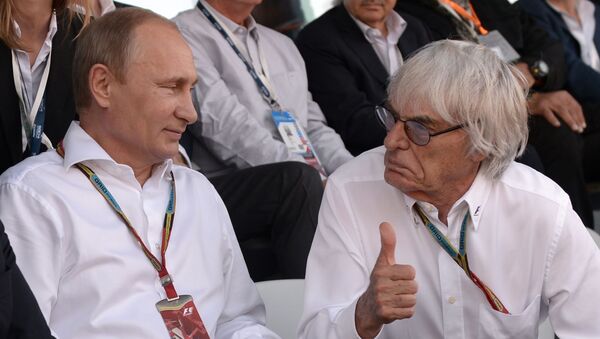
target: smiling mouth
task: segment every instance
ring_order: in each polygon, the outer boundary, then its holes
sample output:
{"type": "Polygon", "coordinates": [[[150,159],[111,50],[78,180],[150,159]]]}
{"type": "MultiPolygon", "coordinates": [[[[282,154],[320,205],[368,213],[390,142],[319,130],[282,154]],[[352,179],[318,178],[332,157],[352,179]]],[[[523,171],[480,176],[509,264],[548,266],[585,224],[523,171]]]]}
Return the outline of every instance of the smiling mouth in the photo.
{"type": "Polygon", "coordinates": [[[180,136],[185,132],[185,129],[181,130],[171,129],[166,129],[164,130],[168,132],[168,133],[173,134],[180,136]]]}

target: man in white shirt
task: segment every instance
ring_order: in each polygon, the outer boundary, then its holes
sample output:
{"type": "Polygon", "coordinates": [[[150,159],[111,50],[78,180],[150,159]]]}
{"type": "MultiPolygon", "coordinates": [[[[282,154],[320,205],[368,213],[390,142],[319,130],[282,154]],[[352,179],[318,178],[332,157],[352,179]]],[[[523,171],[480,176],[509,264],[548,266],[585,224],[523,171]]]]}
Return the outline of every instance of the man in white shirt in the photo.
{"type": "Polygon", "coordinates": [[[305,307],[299,331],[300,338],[533,338],[537,338],[538,323],[548,316],[557,335],[562,338],[600,338],[600,294],[596,292],[600,282],[600,252],[571,206],[568,196],[553,182],[534,170],[512,160],[524,150],[527,137],[527,113],[523,79],[515,68],[504,63],[490,50],[472,43],[447,40],[434,43],[409,59],[391,81],[388,103],[376,110],[388,132],[384,146],[365,153],[340,169],[329,179],[307,268],[305,307]]]}
{"type": "Polygon", "coordinates": [[[319,106],[313,101],[307,87],[307,78],[303,60],[292,41],[283,35],[256,23],[250,13],[262,0],[200,0],[195,8],[180,14],[174,19],[194,54],[199,81],[195,88],[197,109],[199,113],[199,121],[190,128],[195,140],[191,158],[208,177],[237,168],[246,168],[268,163],[287,161],[304,161],[322,169],[322,175],[328,175],[341,165],[352,158],[338,134],[328,126],[319,106]]]}
{"type": "Polygon", "coordinates": [[[174,165],[170,159],[178,153],[180,137],[186,127],[197,119],[191,98],[191,91],[197,78],[191,52],[175,26],[169,21],[151,12],[138,9],[124,9],[99,18],[81,34],[74,62],[74,95],[81,123],[72,123],[59,149],[30,158],[5,172],[0,179],[0,213],[24,274],[54,335],[59,338],[164,338],[177,336],[188,338],[278,338],[264,326],[264,307],[247,271],[225,208],[215,190],[201,174],[185,167],[174,165]]]}

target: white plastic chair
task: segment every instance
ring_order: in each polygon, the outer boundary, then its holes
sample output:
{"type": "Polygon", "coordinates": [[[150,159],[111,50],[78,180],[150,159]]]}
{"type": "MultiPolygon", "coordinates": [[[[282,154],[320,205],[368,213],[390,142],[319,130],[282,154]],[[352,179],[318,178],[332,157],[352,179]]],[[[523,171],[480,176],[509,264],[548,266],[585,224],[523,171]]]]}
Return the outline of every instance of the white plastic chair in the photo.
{"type": "MultiPolygon", "coordinates": [[[[552,328],[548,318],[540,325],[538,335],[538,339],[554,339],[554,332],[552,328]]],[[[588,230],[592,238],[598,246],[600,249],[600,234],[599,234],[593,230],[588,228],[588,230]]]]}
{"type": "Polygon", "coordinates": [[[256,283],[257,288],[265,304],[266,310],[266,326],[284,339],[295,339],[297,336],[297,328],[302,314],[304,294],[304,279],[288,279],[286,280],[277,280],[265,281],[256,283]]]}

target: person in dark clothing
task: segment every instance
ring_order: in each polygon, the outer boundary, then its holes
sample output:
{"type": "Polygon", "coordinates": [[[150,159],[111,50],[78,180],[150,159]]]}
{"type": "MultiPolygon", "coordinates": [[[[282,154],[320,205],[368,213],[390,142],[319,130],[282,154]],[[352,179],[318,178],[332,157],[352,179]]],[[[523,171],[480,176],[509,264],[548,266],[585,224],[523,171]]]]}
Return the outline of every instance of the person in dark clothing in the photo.
{"type": "Polygon", "coordinates": [[[377,121],[374,108],[387,98],[386,88],[391,75],[405,59],[409,57],[413,52],[431,41],[427,28],[417,19],[402,12],[398,15],[393,11],[394,1],[387,0],[378,19],[387,35],[375,43],[372,34],[376,34],[376,22],[358,19],[361,11],[369,12],[371,8],[365,8],[360,1],[346,0],[309,24],[302,30],[296,41],[299,50],[306,64],[307,69],[309,90],[325,114],[329,125],[340,134],[347,149],[354,155],[382,145],[386,134],[377,121]],[[384,39],[388,40],[395,39],[387,45],[398,51],[390,51],[400,59],[390,67],[391,60],[379,58],[380,52],[373,46],[380,46],[384,39]]]}

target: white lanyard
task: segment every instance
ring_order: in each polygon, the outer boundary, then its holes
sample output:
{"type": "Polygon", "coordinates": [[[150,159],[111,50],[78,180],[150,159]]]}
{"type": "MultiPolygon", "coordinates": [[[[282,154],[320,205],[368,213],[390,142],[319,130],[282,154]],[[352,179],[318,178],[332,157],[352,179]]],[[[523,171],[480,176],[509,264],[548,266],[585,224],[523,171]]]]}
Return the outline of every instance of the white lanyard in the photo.
{"type": "MultiPolygon", "coordinates": [[[[16,92],[19,98],[19,105],[22,127],[28,140],[30,140],[34,124],[34,122],[44,95],[49,75],[51,60],[51,52],[49,53],[39,86],[32,106],[29,112],[26,112],[25,95],[22,80],[21,70],[17,58],[15,51],[11,49],[13,78],[16,92]]],[[[53,149],[52,143],[44,132],[42,135],[42,143],[49,149],[53,149]]]]}

